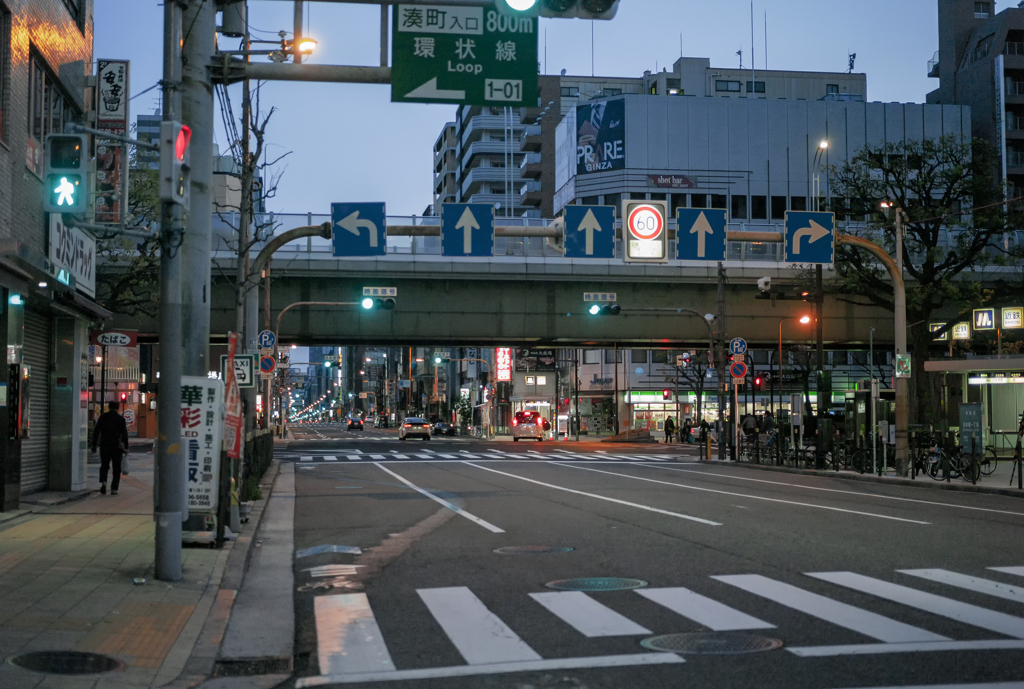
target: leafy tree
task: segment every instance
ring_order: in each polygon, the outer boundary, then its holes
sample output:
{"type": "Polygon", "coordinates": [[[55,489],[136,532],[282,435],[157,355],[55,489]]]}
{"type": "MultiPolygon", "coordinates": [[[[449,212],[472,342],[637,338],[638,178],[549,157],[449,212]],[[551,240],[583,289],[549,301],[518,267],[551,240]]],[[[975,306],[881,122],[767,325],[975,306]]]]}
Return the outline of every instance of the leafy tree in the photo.
{"type": "Polygon", "coordinates": [[[460,425],[465,426],[471,425],[473,420],[473,407],[469,395],[461,395],[454,405],[458,415],[460,425]]]}
{"type": "MultiPolygon", "coordinates": [[[[973,308],[996,303],[1020,287],[1019,275],[994,274],[993,267],[1011,265],[1002,241],[1008,219],[1002,202],[1003,190],[995,175],[996,161],[992,147],[982,140],[966,141],[952,135],[936,139],[898,142],[866,147],[847,163],[829,170],[837,220],[866,221],[864,225],[851,227],[849,233],[869,238],[895,255],[895,225],[880,203],[885,200],[905,213],[903,255],[907,303],[908,343],[912,357],[911,418],[919,424],[934,420],[933,389],[923,369],[934,337],[949,330],[953,323],[968,318],[973,308]],[[949,323],[937,333],[929,332],[929,321],[938,320],[949,323]]],[[[884,267],[868,252],[844,245],[837,247],[834,278],[828,289],[844,300],[894,310],[894,291],[884,267]]]]}

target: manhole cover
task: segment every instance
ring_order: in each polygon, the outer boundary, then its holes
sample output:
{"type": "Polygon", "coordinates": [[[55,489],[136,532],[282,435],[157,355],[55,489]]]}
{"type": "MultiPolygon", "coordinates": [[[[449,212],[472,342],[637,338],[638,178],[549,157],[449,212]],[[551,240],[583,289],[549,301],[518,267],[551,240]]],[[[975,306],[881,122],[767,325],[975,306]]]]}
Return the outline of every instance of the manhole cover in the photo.
{"type": "Polygon", "coordinates": [[[583,578],[560,580],[545,583],[546,587],[558,590],[577,591],[607,591],[626,590],[640,588],[647,586],[648,582],[636,579],[603,577],[583,578]]]}
{"type": "Polygon", "coordinates": [[[494,549],[493,552],[499,554],[509,554],[513,555],[520,554],[528,555],[537,554],[564,553],[574,551],[573,547],[547,546],[511,546],[494,549]]]}
{"type": "Polygon", "coordinates": [[[741,654],[768,651],[779,648],[784,644],[781,640],[753,635],[725,633],[680,633],[651,637],[641,641],[641,646],[650,650],[683,654],[714,655],[741,654]]]}
{"type": "Polygon", "coordinates": [[[42,651],[23,654],[8,659],[11,664],[24,669],[42,673],[65,675],[81,675],[111,672],[124,669],[124,664],[115,658],[99,654],[68,651],[42,651]]]}

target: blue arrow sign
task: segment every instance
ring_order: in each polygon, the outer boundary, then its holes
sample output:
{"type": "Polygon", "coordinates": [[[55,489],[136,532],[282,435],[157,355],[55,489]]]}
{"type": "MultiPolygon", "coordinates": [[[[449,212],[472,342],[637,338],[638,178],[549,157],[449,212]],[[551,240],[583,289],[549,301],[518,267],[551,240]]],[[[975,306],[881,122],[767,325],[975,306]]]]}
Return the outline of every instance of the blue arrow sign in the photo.
{"type": "Polygon", "coordinates": [[[274,346],[276,342],[276,336],[274,332],[270,330],[262,330],[258,336],[258,343],[261,348],[269,348],[274,346]]]}
{"type": "Polygon", "coordinates": [[[442,220],[442,256],[465,256],[488,257],[493,256],[494,234],[494,206],[487,204],[443,204],[441,216],[442,220]]]}
{"type": "Polygon", "coordinates": [[[737,355],[741,355],[745,353],[747,349],[747,345],[744,339],[738,337],[731,340],[729,346],[730,354],[737,355]]]}
{"type": "Polygon", "coordinates": [[[615,255],[614,206],[586,206],[570,205],[565,208],[565,257],[570,258],[586,258],[613,259],[615,255]]]}
{"type": "Polygon", "coordinates": [[[331,203],[333,246],[333,256],[338,257],[373,256],[386,255],[386,212],[384,203],[331,203]]]}
{"type": "Polygon", "coordinates": [[[785,221],[785,262],[816,264],[834,264],[835,228],[835,217],[834,213],[799,211],[787,211],[785,221]]]}
{"type": "Polygon", "coordinates": [[[677,210],[677,256],[678,260],[724,261],[726,256],[726,247],[727,211],[723,209],[681,208],[677,210]]]}

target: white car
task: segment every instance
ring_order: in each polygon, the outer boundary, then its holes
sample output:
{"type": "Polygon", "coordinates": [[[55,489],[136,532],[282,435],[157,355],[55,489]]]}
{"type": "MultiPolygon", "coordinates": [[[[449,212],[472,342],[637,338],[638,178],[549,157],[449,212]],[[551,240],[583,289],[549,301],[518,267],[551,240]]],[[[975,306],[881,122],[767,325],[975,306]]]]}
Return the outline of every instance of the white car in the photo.
{"type": "Polygon", "coordinates": [[[512,420],[512,435],[514,443],[522,438],[530,438],[535,439],[539,442],[544,440],[545,425],[550,429],[550,424],[536,411],[518,411],[514,416],[512,420]]]}
{"type": "Polygon", "coordinates": [[[402,424],[399,430],[399,440],[404,441],[408,438],[413,437],[419,437],[427,441],[431,439],[432,428],[430,423],[425,419],[417,417],[407,417],[402,424]]]}

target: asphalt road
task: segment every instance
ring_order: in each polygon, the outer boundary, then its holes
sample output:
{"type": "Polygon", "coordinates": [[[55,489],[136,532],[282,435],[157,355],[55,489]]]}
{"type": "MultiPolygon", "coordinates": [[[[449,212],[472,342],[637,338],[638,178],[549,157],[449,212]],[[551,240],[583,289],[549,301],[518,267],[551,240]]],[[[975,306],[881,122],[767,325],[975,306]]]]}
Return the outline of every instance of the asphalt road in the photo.
{"type": "Polygon", "coordinates": [[[304,427],[278,456],[296,467],[295,550],[297,686],[342,686],[479,688],[762,687],[826,689],[928,685],[1024,687],[1024,500],[770,472],[695,459],[692,448],[548,442],[534,444],[451,439],[399,442],[393,431],[367,430],[361,435],[328,425],[304,427]],[[697,634],[682,641],[719,651],[748,648],[762,638],[782,642],[776,650],[720,654],[651,651],[639,642],[663,634],[697,634]],[[561,546],[570,552],[510,555],[493,552],[505,546],[561,546]],[[585,592],[554,589],[551,581],[592,577],[585,592]],[[604,590],[612,578],[638,579],[645,585],[632,590],[604,590]]]}

